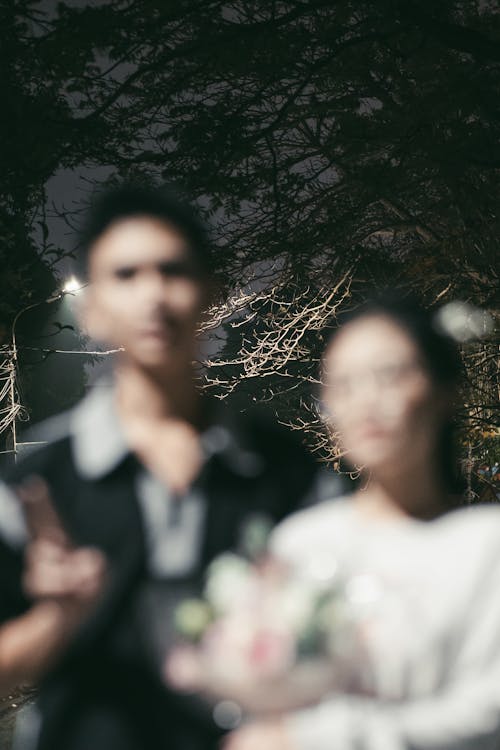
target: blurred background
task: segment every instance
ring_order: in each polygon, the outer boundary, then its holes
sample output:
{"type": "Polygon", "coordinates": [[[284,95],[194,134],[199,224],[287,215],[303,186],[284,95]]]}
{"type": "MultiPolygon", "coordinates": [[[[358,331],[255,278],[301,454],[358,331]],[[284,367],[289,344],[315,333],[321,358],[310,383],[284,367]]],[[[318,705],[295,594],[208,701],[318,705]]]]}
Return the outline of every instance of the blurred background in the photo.
{"type": "MultiPolygon", "coordinates": [[[[340,310],[360,303],[368,292],[400,286],[420,295],[425,304],[458,300],[475,305],[497,321],[500,218],[500,12],[496,0],[443,0],[437,4],[397,0],[306,0],[65,0],[11,0],[0,5],[0,49],[3,113],[0,122],[0,254],[2,266],[0,305],[0,449],[8,461],[30,446],[27,427],[73,404],[108,366],[110,357],[78,329],[75,314],[80,284],[74,234],[81,212],[95,187],[130,176],[176,183],[193,199],[209,224],[215,245],[220,292],[205,332],[201,385],[242,409],[263,401],[336,471],[343,471],[342,455],[327,441],[316,398],[318,359],[325,329],[340,310]]],[[[486,338],[468,335],[466,324],[462,347],[467,378],[460,401],[461,457],[469,502],[496,502],[499,497],[500,434],[498,424],[499,338],[494,331],[486,338]]],[[[31,695],[21,690],[0,702],[0,747],[10,731],[13,714],[31,695]]],[[[469,313],[461,307],[457,328],[469,313]]],[[[478,335],[487,326],[475,321],[478,335]]]]}
{"type": "MultiPolygon", "coordinates": [[[[25,447],[26,427],[73,404],[94,382],[109,358],[81,333],[74,318],[78,292],[59,295],[70,277],[79,279],[74,230],[93,188],[129,176],[166,180],[182,187],[197,205],[211,228],[222,290],[205,333],[202,386],[242,408],[265,401],[281,421],[296,429],[319,458],[342,471],[342,457],[328,446],[316,399],[317,364],[325,326],[340,309],[357,305],[369,292],[400,286],[420,295],[426,304],[459,300],[472,303],[498,320],[498,262],[500,182],[500,13],[494,0],[445,0],[437,4],[402,1],[257,0],[238,2],[177,0],[49,1],[18,0],[2,4],[0,26],[2,75],[0,251],[3,269],[0,302],[1,450],[10,458],[25,447]]],[[[461,412],[461,450],[469,501],[496,501],[499,489],[498,335],[462,343],[467,376],[461,412]]]]}

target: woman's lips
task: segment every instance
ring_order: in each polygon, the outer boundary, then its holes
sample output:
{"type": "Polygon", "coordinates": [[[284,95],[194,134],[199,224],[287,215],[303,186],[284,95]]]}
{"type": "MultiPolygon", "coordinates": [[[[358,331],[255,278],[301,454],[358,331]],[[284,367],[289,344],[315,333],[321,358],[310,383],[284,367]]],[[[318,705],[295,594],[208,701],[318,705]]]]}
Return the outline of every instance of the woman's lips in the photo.
{"type": "Polygon", "coordinates": [[[389,433],[388,430],[380,425],[371,424],[369,425],[360,425],[359,427],[355,427],[352,431],[352,435],[355,440],[368,440],[383,439],[387,437],[389,433]]]}

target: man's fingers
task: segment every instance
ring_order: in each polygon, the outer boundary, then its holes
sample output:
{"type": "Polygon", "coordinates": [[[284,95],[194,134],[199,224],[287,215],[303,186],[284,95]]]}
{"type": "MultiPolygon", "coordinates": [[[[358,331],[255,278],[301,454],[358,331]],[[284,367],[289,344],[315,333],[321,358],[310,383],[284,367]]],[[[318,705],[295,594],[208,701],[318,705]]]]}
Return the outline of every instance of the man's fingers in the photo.
{"type": "Polygon", "coordinates": [[[26,570],[24,578],[24,586],[27,593],[34,598],[57,597],[72,597],[85,599],[97,595],[103,584],[106,570],[105,558],[100,551],[90,548],[81,548],[74,550],[68,550],[46,540],[41,540],[30,545],[26,558],[26,570]]]}
{"type": "Polygon", "coordinates": [[[34,565],[42,562],[45,563],[62,564],[67,561],[68,553],[66,548],[50,540],[43,538],[35,541],[28,545],[26,552],[26,561],[28,565],[34,565]]]}
{"type": "Polygon", "coordinates": [[[59,598],[68,597],[83,601],[90,600],[97,596],[103,585],[106,568],[105,558],[100,551],[92,548],[74,548],[61,523],[50,497],[49,489],[45,481],[39,476],[31,476],[15,489],[21,502],[32,541],[27,548],[25,573],[23,583],[26,593],[33,598],[59,598]]]}
{"type": "Polygon", "coordinates": [[[96,549],[78,549],[71,554],[71,560],[69,564],[71,568],[72,587],[75,596],[86,598],[96,595],[102,588],[104,582],[106,571],[106,562],[103,554],[96,549]]]}
{"type": "Polygon", "coordinates": [[[48,486],[40,476],[32,475],[15,488],[23,509],[30,536],[34,539],[43,538],[49,539],[63,546],[70,546],[70,541],[53,506],[48,486]]]}
{"type": "Polygon", "coordinates": [[[68,589],[68,574],[64,567],[58,564],[49,563],[40,561],[36,565],[28,567],[24,575],[23,582],[25,592],[32,598],[37,598],[58,597],[67,595],[68,589]]]}

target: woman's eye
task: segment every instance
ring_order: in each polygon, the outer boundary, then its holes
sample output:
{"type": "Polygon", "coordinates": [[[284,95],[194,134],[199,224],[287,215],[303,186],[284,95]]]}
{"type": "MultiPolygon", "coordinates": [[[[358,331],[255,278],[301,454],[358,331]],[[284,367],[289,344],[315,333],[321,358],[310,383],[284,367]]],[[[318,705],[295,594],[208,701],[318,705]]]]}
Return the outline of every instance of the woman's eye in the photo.
{"type": "Polygon", "coordinates": [[[338,394],[340,393],[345,394],[348,392],[350,386],[350,382],[349,378],[345,377],[339,377],[335,378],[331,378],[330,385],[333,391],[338,394]]]}
{"type": "Polygon", "coordinates": [[[127,280],[133,278],[136,272],[136,269],[132,267],[123,267],[115,270],[115,277],[121,280],[127,280]]]}

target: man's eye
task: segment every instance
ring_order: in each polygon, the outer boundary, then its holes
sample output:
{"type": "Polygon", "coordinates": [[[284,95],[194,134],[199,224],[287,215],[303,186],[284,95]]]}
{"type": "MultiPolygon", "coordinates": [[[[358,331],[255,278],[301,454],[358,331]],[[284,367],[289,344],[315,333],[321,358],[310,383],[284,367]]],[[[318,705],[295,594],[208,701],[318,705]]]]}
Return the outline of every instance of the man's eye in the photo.
{"type": "Polygon", "coordinates": [[[170,278],[193,278],[196,276],[196,272],[192,265],[185,263],[165,263],[160,265],[159,269],[163,276],[170,278]]]}
{"type": "Polygon", "coordinates": [[[132,267],[123,267],[115,270],[115,275],[118,279],[123,280],[127,280],[133,278],[136,272],[136,269],[132,267]]]}

